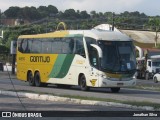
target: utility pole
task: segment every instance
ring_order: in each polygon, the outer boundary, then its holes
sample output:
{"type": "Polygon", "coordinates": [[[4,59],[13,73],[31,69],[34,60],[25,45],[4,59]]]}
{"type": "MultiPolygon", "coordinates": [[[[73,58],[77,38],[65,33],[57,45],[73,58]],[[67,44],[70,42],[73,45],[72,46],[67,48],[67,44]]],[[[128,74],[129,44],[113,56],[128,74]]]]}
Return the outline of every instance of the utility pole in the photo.
{"type": "Polygon", "coordinates": [[[11,46],[10,50],[12,51],[10,51],[12,55],[12,74],[15,74],[15,68],[16,56],[16,52],[17,42],[15,41],[11,41],[11,46]]]}
{"type": "Polygon", "coordinates": [[[112,31],[114,31],[115,21],[115,13],[113,11],[112,16],[112,31]]]}

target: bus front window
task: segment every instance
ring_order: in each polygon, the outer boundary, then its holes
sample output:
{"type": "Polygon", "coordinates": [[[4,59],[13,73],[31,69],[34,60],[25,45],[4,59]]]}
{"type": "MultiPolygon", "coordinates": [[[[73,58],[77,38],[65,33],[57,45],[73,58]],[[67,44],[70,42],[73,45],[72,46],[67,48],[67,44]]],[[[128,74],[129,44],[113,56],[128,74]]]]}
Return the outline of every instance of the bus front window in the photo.
{"type": "Polygon", "coordinates": [[[135,56],[134,49],[133,45],[131,41],[102,41],[102,40],[98,42],[98,43],[101,48],[103,52],[103,55],[101,63],[101,67],[103,71],[118,72],[125,72],[132,71],[136,69],[136,61],[135,56]]]}

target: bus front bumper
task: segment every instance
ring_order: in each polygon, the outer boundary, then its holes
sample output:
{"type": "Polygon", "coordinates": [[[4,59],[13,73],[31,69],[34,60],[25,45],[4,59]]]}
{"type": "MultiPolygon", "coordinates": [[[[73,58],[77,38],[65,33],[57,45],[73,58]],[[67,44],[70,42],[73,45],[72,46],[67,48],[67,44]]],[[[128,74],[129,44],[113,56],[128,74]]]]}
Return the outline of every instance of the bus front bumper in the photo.
{"type": "Polygon", "coordinates": [[[129,78],[125,80],[121,79],[123,80],[115,79],[110,79],[104,78],[100,78],[99,81],[99,87],[120,87],[135,86],[136,84],[136,79],[132,78],[129,78]]]}

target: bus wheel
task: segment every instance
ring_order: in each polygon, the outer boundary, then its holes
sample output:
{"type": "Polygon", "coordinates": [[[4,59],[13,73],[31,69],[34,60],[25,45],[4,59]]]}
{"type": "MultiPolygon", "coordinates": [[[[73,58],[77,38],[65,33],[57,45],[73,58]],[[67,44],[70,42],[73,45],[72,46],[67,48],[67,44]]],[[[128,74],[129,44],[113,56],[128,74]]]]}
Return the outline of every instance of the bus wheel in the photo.
{"type": "Polygon", "coordinates": [[[35,82],[33,78],[32,72],[30,72],[32,71],[28,72],[27,77],[27,81],[28,81],[30,86],[35,86],[35,82]]]}
{"type": "Polygon", "coordinates": [[[86,84],[86,79],[84,75],[83,74],[80,78],[80,86],[82,91],[86,91],[89,90],[89,86],[88,88],[86,84]]]}
{"type": "Polygon", "coordinates": [[[112,90],[111,91],[114,93],[118,93],[120,91],[120,87],[114,87],[110,89],[112,90]]]}
{"type": "Polygon", "coordinates": [[[41,82],[41,80],[39,72],[36,72],[34,77],[35,83],[36,86],[39,87],[43,86],[41,82]]]}

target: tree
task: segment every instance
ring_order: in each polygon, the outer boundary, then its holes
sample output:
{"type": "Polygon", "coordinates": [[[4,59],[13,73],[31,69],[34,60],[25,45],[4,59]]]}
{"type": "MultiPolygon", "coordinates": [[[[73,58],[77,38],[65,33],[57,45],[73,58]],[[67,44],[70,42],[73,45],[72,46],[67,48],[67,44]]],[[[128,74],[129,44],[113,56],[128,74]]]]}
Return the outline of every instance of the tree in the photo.
{"type": "Polygon", "coordinates": [[[48,16],[48,8],[45,6],[39,6],[39,8],[37,8],[38,12],[40,13],[42,17],[44,17],[48,16]]]}
{"type": "Polygon", "coordinates": [[[41,16],[40,14],[35,7],[24,7],[23,10],[23,16],[25,19],[32,20],[37,20],[42,17],[41,16]]]}
{"type": "Polygon", "coordinates": [[[77,18],[78,15],[77,14],[74,9],[68,9],[64,11],[63,16],[64,18],[68,18],[72,19],[77,18]]]}
{"type": "Polygon", "coordinates": [[[1,45],[0,46],[0,54],[5,54],[9,53],[9,48],[5,47],[7,46],[1,45]]]}
{"type": "Polygon", "coordinates": [[[40,13],[42,17],[45,17],[52,16],[58,13],[58,9],[54,6],[50,5],[48,7],[44,6],[39,6],[41,7],[37,8],[38,12],[40,13]]]}
{"type": "Polygon", "coordinates": [[[157,41],[159,37],[158,32],[159,34],[160,28],[160,19],[158,18],[151,18],[149,21],[149,25],[151,28],[153,32],[154,30],[155,34],[155,39],[154,37],[155,43],[155,48],[157,45],[157,41]]]}
{"type": "Polygon", "coordinates": [[[58,10],[55,6],[49,5],[47,9],[49,14],[57,14],[58,12],[58,10]]]}
{"type": "Polygon", "coordinates": [[[81,18],[84,19],[90,18],[90,15],[86,12],[88,11],[81,11],[80,14],[81,18]]]}
{"type": "Polygon", "coordinates": [[[97,15],[96,11],[91,11],[90,13],[92,18],[96,18],[97,16],[97,15]]]}
{"type": "Polygon", "coordinates": [[[7,9],[4,13],[7,18],[17,18],[19,14],[20,10],[20,8],[18,7],[9,7],[9,9],[7,9]]]}

